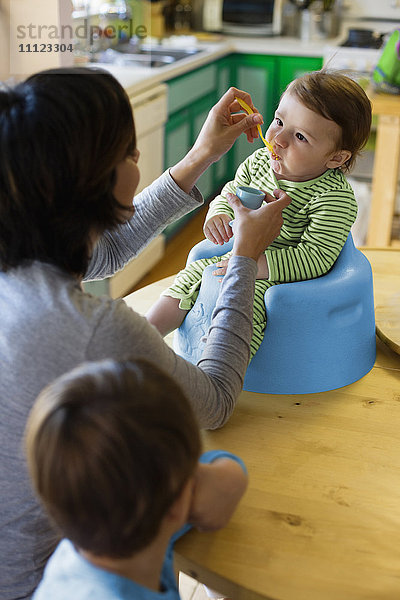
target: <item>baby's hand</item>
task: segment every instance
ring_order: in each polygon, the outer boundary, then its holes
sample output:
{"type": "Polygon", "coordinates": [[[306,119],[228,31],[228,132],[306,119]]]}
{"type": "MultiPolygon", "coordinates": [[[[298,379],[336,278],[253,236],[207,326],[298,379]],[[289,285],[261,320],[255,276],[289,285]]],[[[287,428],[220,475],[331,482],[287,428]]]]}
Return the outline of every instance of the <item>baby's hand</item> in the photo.
{"type": "MultiPolygon", "coordinates": [[[[224,259],[214,265],[219,268],[215,270],[214,272],[213,270],[213,275],[217,276],[222,277],[226,274],[229,258],[228,259],[224,259]]],[[[222,279],[219,280],[222,281],[222,279]]]]}
{"type": "Polygon", "coordinates": [[[233,232],[231,227],[229,223],[232,219],[229,215],[225,214],[218,214],[211,218],[206,222],[204,226],[203,231],[206,237],[215,244],[220,245],[228,241],[233,236],[233,232]]]}
{"type": "Polygon", "coordinates": [[[257,270],[256,279],[268,279],[269,277],[269,271],[267,262],[265,254],[261,254],[257,262],[257,270]]]}

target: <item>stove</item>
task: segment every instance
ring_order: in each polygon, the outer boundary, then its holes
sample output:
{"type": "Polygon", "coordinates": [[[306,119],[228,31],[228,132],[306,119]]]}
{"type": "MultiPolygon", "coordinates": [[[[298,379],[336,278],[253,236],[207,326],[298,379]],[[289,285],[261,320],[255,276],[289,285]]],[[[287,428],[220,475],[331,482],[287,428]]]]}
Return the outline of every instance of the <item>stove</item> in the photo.
{"type": "Polygon", "coordinates": [[[379,49],[383,46],[384,40],[384,33],[381,34],[374,30],[369,29],[357,28],[350,28],[348,31],[348,35],[346,40],[340,46],[347,47],[361,48],[372,49],[379,49]]]}

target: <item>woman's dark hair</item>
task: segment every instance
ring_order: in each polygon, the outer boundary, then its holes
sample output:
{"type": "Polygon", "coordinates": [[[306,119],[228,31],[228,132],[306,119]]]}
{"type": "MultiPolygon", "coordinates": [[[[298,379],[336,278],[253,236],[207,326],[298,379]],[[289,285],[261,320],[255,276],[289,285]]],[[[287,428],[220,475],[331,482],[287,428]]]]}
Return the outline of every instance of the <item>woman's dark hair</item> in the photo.
{"type": "Polygon", "coordinates": [[[140,360],[121,362],[107,360],[95,363],[87,363],[60,377],[43,390],[33,408],[28,422],[26,440],[29,469],[36,490],[61,533],[81,548],[99,556],[121,558],[130,556],[148,545],[158,533],[161,521],[194,472],[200,453],[200,437],[198,424],[188,401],[180,388],[170,376],[148,361],[140,360]]]}
{"type": "Polygon", "coordinates": [[[87,268],[93,236],[115,226],[122,221],[122,208],[113,195],[116,165],[136,148],[135,130],[129,99],[123,88],[112,75],[99,69],[76,68],[72,69],[53,69],[35,74],[13,88],[0,91],[0,266],[3,270],[20,265],[24,260],[38,260],[55,264],[73,274],[83,275],[87,268]]]}

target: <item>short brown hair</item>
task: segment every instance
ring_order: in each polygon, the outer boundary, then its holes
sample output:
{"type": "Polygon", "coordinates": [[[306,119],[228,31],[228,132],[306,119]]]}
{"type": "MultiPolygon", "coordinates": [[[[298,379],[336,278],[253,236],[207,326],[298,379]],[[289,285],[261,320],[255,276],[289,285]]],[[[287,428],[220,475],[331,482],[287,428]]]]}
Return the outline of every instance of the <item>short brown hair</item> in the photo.
{"type": "Polygon", "coordinates": [[[337,142],[337,150],[347,150],[351,152],[351,156],[341,168],[345,171],[349,171],[353,167],[357,156],[366,143],[370,133],[372,114],[371,103],[363,89],[352,79],[341,72],[322,69],[323,70],[308,73],[296,79],[289,84],[285,91],[298,97],[302,104],[311,110],[330,120],[334,121],[341,128],[342,136],[337,142]]]}
{"type": "Polygon", "coordinates": [[[200,441],[198,425],[189,403],[180,388],[171,377],[146,360],[120,362],[107,360],[94,363],[87,363],[60,377],[43,390],[33,408],[27,425],[26,438],[29,470],[36,490],[48,512],[63,535],[83,549],[96,555],[118,558],[128,557],[148,545],[157,534],[163,517],[194,471],[200,452],[200,441]]]}

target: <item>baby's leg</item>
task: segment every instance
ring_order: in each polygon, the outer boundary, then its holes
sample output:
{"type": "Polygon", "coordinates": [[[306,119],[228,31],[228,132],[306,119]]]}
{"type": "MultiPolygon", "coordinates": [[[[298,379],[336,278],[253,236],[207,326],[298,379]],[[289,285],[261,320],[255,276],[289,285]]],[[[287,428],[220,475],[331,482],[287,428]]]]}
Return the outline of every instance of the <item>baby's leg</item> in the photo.
{"type": "Polygon", "coordinates": [[[148,321],[157,328],[161,335],[165,336],[180,326],[189,311],[179,308],[180,299],[176,298],[172,298],[171,296],[161,296],[158,300],[149,310],[145,315],[148,321]]]}
{"type": "Polygon", "coordinates": [[[194,261],[178,273],[172,285],[163,294],[160,298],[150,309],[145,316],[157,329],[164,336],[176,329],[181,325],[188,312],[193,306],[196,300],[200,286],[203,272],[208,265],[214,264],[227,255],[221,257],[215,257],[194,261]]]}

